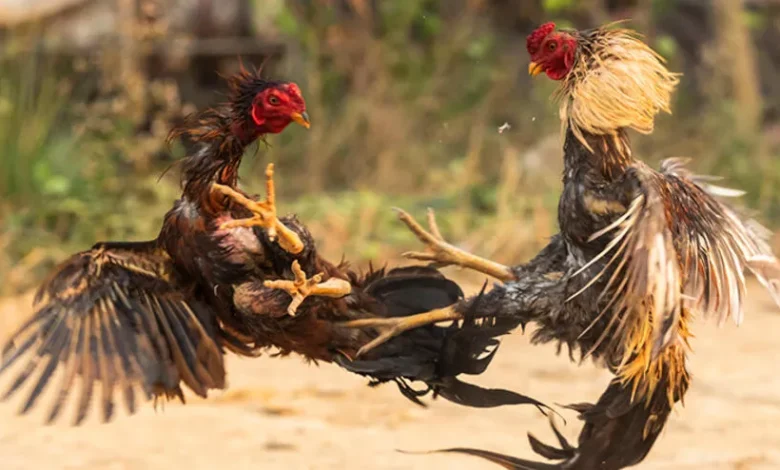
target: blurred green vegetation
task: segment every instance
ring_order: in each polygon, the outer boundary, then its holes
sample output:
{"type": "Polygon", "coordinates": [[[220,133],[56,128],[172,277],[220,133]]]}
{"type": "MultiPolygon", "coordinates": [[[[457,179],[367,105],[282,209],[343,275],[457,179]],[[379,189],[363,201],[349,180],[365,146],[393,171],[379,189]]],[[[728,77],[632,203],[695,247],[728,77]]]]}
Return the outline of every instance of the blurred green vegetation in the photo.
{"type": "MultiPolygon", "coordinates": [[[[508,34],[482,2],[446,2],[435,0],[351,2],[281,1],[254,3],[254,20],[258,29],[273,29],[289,50],[272,71],[302,85],[314,126],[309,131],[295,128],[270,138],[271,146],[255,149],[258,156],[247,155],[241,179],[251,192],[261,193],[264,162],[276,162],[283,211],[296,212],[311,228],[326,256],[360,261],[387,259],[418,246],[389,208],[399,205],[423,220],[426,207],[434,207],[447,238],[502,261],[519,261],[539,248],[555,229],[561,166],[557,111],[548,98],[556,84],[525,77],[526,58],[522,36],[508,34]],[[504,122],[512,127],[499,133],[504,122]]],[[[98,76],[90,88],[75,73],[79,65],[65,71],[38,54],[23,54],[0,68],[0,295],[33,287],[55,262],[100,240],[137,240],[155,237],[163,216],[178,194],[177,167],[158,180],[177,155],[165,147],[164,136],[174,118],[189,111],[175,82],[118,66],[118,50],[92,65],[98,76]]],[[[761,132],[747,136],[736,132],[741,110],[718,89],[703,92],[719,98],[699,103],[684,82],[676,98],[675,116],[660,116],[655,134],[633,139],[640,156],[654,162],[669,156],[692,155],[696,172],[724,175],[728,184],[749,190],[746,204],[762,211],[765,223],[780,222],[780,150],[761,132]]],[[[543,0],[536,14],[564,25],[575,25],[588,4],[571,0],[543,0]]],[[[658,32],[650,40],[677,71],[683,63],[681,47],[671,35],[658,32]]],[[[676,0],[652,1],[650,25],[676,0]]],[[[768,28],[767,19],[753,13],[745,15],[750,29],[768,28]]]]}

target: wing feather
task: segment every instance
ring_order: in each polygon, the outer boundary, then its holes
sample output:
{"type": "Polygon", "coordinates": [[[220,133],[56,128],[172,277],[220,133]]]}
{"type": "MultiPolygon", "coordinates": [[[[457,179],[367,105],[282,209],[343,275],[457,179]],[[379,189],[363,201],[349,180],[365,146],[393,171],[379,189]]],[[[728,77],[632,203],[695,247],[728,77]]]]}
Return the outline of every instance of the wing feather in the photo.
{"type": "Polygon", "coordinates": [[[745,269],[750,269],[769,290],[780,306],[780,265],[772,253],[766,239],[768,231],[753,221],[741,216],[731,207],[715,197],[736,197],[739,192],[708,184],[713,178],[695,176],[686,171],[681,159],[669,159],[662,164],[660,173],[640,163],[634,165],[630,174],[636,180],[636,196],[625,214],[603,229],[593,234],[591,241],[609,235],[605,248],[575,274],[581,273],[601,259],[601,267],[585,285],[569,299],[576,297],[608,273],[601,295],[607,304],[590,326],[588,330],[606,314],[613,316],[606,329],[588,354],[609,338],[611,346],[627,348],[623,358],[642,353],[636,348],[645,343],[652,344],[652,358],[678,338],[679,322],[683,311],[690,311],[717,318],[720,324],[730,318],[738,324],[744,319],[743,304],[746,293],[745,269]],[[644,325],[649,321],[653,329],[646,331],[644,325]]]}
{"type": "Polygon", "coordinates": [[[109,363],[109,359],[113,356],[113,352],[110,348],[110,344],[106,335],[106,324],[109,317],[107,301],[104,299],[99,300],[98,321],[96,328],[97,343],[101,349],[97,353],[99,375],[101,382],[101,404],[103,415],[103,420],[108,421],[113,414],[114,405],[112,396],[115,384],[115,375],[112,367],[109,363]]]}
{"type": "Polygon", "coordinates": [[[220,331],[216,314],[204,303],[193,297],[178,279],[170,258],[153,242],[135,243],[105,243],[73,256],[58,267],[35,295],[35,312],[12,336],[3,350],[11,351],[0,366],[0,375],[16,364],[21,367],[2,397],[7,399],[29,382],[35,382],[20,411],[25,414],[36,405],[58,368],[64,369],[56,387],[48,417],[49,423],[59,417],[78,377],[81,385],[77,395],[76,425],[87,417],[96,383],[100,383],[99,403],[101,419],[108,422],[114,414],[117,389],[129,413],[136,411],[136,388],[140,387],[147,396],[182,397],[181,382],[204,398],[208,390],[225,386],[224,361],[219,343],[220,331]]]}
{"type": "Polygon", "coordinates": [[[116,374],[117,386],[121,387],[126,409],[132,415],[135,411],[135,393],[131,378],[137,373],[137,369],[134,363],[130,361],[126,347],[124,343],[116,330],[118,325],[117,319],[109,316],[106,326],[106,337],[111,349],[114,353],[112,358],[116,374]]]}
{"type": "Polygon", "coordinates": [[[83,330],[79,325],[84,321],[80,317],[74,320],[78,325],[72,330],[76,332],[69,337],[71,341],[68,349],[61,361],[65,366],[65,371],[62,379],[60,388],[54,401],[47,420],[48,424],[54,422],[61,412],[62,407],[68,396],[73,385],[76,375],[78,363],[76,357],[83,341],[83,330]]]}
{"type": "Polygon", "coordinates": [[[94,388],[94,367],[90,350],[92,346],[94,337],[93,332],[94,314],[89,314],[84,320],[84,340],[81,345],[81,358],[79,370],[81,377],[81,394],[78,401],[77,413],[75,420],[75,424],[81,424],[86,417],[89,405],[91,401],[94,388]]]}
{"type": "MultiPolygon", "coordinates": [[[[56,368],[57,362],[55,356],[51,355],[43,360],[45,364],[40,374],[37,382],[27,399],[22,409],[22,413],[28,412],[36,402],[40,395],[48,384],[49,379],[56,368]]],[[[64,346],[68,339],[64,323],[59,325],[57,329],[51,336],[51,340],[50,344],[53,350],[59,350],[64,346]]]]}
{"type": "MultiPolygon", "coordinates": [[[[740,214],[734,207],[717,198],[732,198],[740,196],[742,192],[709,184],[714,178],[692,174],[684,168],[682,159],[670,159],[663,162],[660,173],[672,188],[672,194],[686,193],[684,210],[699,217],[675,218],[671,229],[674,233],[680,250],[692,250],[694,265],[687,265],[691,275],[687,276],[683,292],[694,299],[690,301],[706,317],[716,317],[721,324],[730,318],[738,325],[744,320],[743,300],[746,294],[745,270],[749,269],[769,291],[776,303],[780,306],[779,279],[776,272],[762,270],[754,261],[760,259],[766,262],[761,266],[780,266],[768,243],[771,232],[746,215],[740,214]],[[717,288],[714,299],[709,296],[697,297],[697,292],[706,291],[707,285],[717,288]],[[703,266],[704,276],[693,272],[695,266],[703,266]]],[[[679,201],[672,197],[670,202],[679,206],[679,201]]]]}

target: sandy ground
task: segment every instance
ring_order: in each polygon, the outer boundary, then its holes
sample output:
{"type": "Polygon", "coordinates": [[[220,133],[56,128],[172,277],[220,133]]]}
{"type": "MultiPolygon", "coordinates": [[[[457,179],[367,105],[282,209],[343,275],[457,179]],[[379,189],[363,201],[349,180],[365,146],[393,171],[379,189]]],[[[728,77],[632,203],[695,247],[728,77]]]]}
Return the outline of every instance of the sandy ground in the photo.
{"type": "MultiPolygon", "coordinates": [[[[173,404],[156,413],[148,403],[134,417],[120,416],[107,426],[93,421],[75,429],[65,422],[52,426],[41,425],[48,403],[26,417],[16,416],[21,396],[0,404],[0,467],[4,470],[41,469],[96,469],[107,470],[152,469],[382,469],[494,469],[499,467],[465,455],[403,455],[395,449],[420,450],[454,446],[473,446],[521,456],[531,456],[524,433],[529,430],[550,441],[546,418],[530,407],[510,407],[492,410],[471,410],[436,399],[426,410],[405,400],[391,384],[371,390],[364,380],[330,365],[310,366],[297,358],[229,359],[230,388],[205,400],[191,398],[185,406],[173,404]]],[[[780,376],[778,372],[780,316],[761,289],[751,286],[746,323],[742,327],[698,325],[691,365],[695,384],[641,469],[780,469],[780,376]]],[[[554,348],[531,346],[520,333],[507,338],[488,372],[473,381],[525,392],[552,404],[594,400],[608,383],[609,375],[588,364],[578,367],[555,355],[554,348]]],[[[0,304],[0,336],[26,315],[29,296],[0,304]]],[[[575,438],[580,424],[568,411],[566,433],[575,438]]]]}

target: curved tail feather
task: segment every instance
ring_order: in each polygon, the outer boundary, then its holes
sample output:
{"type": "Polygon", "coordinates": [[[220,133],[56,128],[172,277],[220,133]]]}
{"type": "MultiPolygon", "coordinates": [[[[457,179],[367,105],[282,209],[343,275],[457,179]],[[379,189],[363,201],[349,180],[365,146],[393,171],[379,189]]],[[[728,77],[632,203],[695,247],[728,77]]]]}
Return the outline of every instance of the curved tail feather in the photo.
{"type": "Polygon", "coordinates": [[[450,448],[431,451],[417,452],[399,451],[403,453],[419,455],[422,454],[445,453],[456,453],[470,455],[488,460],[509,470],[555,470],[563,468],[558,465],[541,463],[518,458],[490,451],[468,448],[450,448]]]}
{"type": "MultiPolygon", "coordinates": [[[[508,390],[483,388],[457,379],[460,374],[478,375],[484,372],[492,360],[499,345],[498,337],[516,328],[518,323],[512,319],[502,318],[477,319],[467,313],[463,322],[445,327],[430,325],[409,331],[383,344],[365,358],[353,359],[336,355],[335,362],[351,372],[371,377],[374,385],[391,381],[396,383],[403,395],[418,404],[422,404],[419,398],[430,393],[461,405],[482,408],[531,403],[545,413],[550,408],[535,399],[508,390]],[[422,390],[414,390],[409,381],[423,381],[427,387],[422,390]]],[[[394,269],[386,273],[379,271],[370,275],[364,291],[382,304],[384,314],[390,317],[408,316],[450,306],[462,299],[463,293],[458,285],[433,268],[418,266],[394,269]]],[[[471,304],[470,312],[477,312],[482,292],[471,304]]]]}
{"type": "MultiPolygon", "coordinates": [[[[664,427],[673,407],[666,392],[667,386],[658,386],[649,400],[632,400],[632,390],[630,384],[624,384],[615,378],[596,404],[575,404],[567,407],[579,412],[579,416],[585,423],[579,436],[577,448],[567,441],[551,418],[551,426],[560,447],[545,444],[532,435],[528,435],[532,450],[544,458],[559,462],[553,463],[535,462],[489,451],[467,448],[455,448],[424,452],[424,454],[443,452],[467,454],[485,459],[511,470],[594,470],[617,470],[640,464],[648,454],[664,427]]],[[[678,386],[679,395],[674,397],[674,402],[680,401],[688,386],[687,380],[678,386]]]]}

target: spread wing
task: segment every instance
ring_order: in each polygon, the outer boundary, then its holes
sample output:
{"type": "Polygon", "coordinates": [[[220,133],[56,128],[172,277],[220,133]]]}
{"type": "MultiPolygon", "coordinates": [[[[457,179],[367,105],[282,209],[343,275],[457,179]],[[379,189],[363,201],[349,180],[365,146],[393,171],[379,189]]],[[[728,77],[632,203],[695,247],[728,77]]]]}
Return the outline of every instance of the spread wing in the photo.
{"type": "Polygon", "coordinates": [[[636,164],[631,171],[637,191],[632,203],[623,216],[591,237],[595,239],[610,233],[612,237],[604,250],[589,265],[603,258],[606,266],[589,285],[601,277],[608,276],[602,295],[606,302],[603,313],[612,312],[611,327],[606,329],[603,337],[612,332],[613,341],[624,341],[629,334],[652,335],[653,357],[675,339],[683,309],[717,318],[721,323],[730,317],[738,324],[743,320],[743,300],[746,290],[744,272],[748,267],[770,292],[780,306],[780,283],[778,263],[767,242],[768,232],[755,222],[742,216],[718,198],[739,196],[740,192],[714,186],[708,183],[713,178],[697,177],[685,170],[682,159],[670,159],[663,162],[659,173],[642,164],[636,164]],[[636,318],[649,312],[652,329],[638,334],[636,325],[647,324],[647,319],[636,318]]]}
{"type": "Polygon", "coordinates": [[[35,376],[35,383],[24,404],[22,414],[32,408],[59,368],[64,369],[48,420],[53,421],[60,413],[77,377],[81,378],[76,425],[86,417],[96,381],[101,383],[102,419],[107,422],[113,414],[115,390],[120,389],[129,413],[135,412],[137,388],[141,389],[147,398],[160,395],[182,398],[181,381],[199,395],[204,397],[208,389],[225,387],[225,375],[223,357],[218,341],[219,328],[215,314],[203,303],[192,298],[176,279],[174,268],[168,255],[153,242],[134,243],[103,243],[73,256],[58,267],[36,294],[34,315],[14,333],[5,348],[6,354],[0,368],[0,376],[15,364],[22,366],[2,398],[7,399],[35,376]]]}

